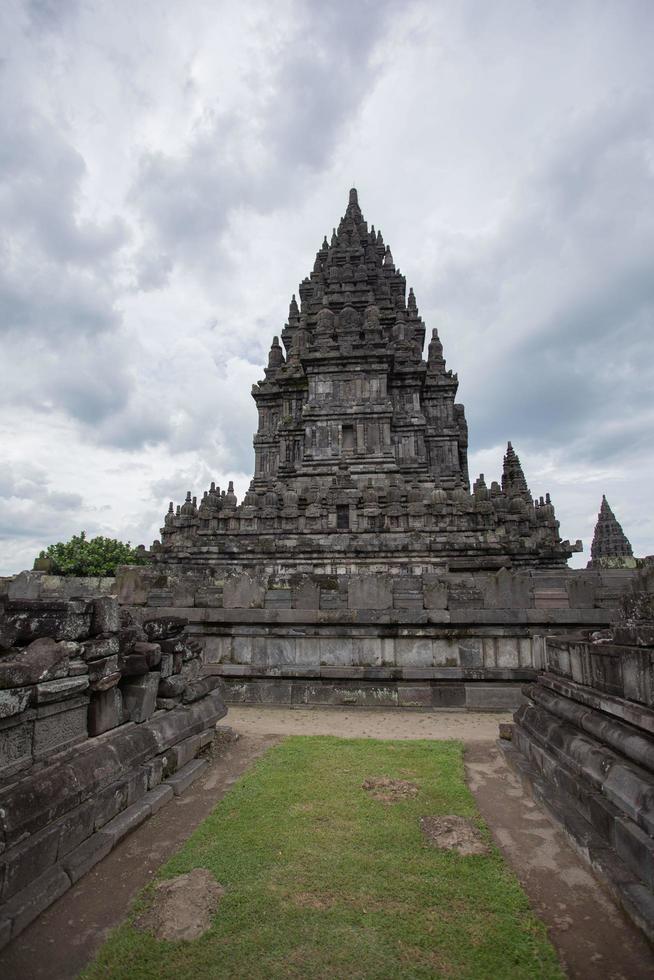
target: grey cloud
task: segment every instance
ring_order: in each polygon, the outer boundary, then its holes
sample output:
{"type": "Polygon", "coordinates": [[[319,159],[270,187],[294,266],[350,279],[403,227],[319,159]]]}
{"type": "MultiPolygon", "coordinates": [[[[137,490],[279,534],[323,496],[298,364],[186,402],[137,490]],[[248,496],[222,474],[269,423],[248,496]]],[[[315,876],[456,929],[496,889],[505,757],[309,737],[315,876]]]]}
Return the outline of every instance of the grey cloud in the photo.
{"type": "Polygon", "coordinates": [[[98,263],[110,257],[128,241],[126,224],[117,216],[105,225],[80,219],[78,214],[81,185],[86,172],[86,164],[80,153],[64,139],[61,131],[36,111],[19,103],[13,111],[0,115],[0,173],[3,183],[0,199],[0,213],[11,234],[28,237],[31,247],[36,246],[51,260],[78,265],[96,267],[98,263]]]}
{"type": "Polygon", "coordinates": [[[71,533],[78,520],[78,514],[84,499],[77,493],[53,490],[44,470],[30,463],[24,464],[6,464],[0,479],[0,538],[46,539],[49,535],[71,533]]]}
{"type": "Polygon", "coordinates": [[[631,414],[640,421],[628,441],[646,439],[654,378],[651,349],[654,314],[654,278],[651,273],[651,256],[654,252],[654,215],[642,203],[654,199],[654,183],[648,139],[654,139],[654,118],[649,97],[641,91],[629,99],[621,98],[576,123],[572,133],[565,133],[516,194],[510,212],[494,236],[470,240],[467,247],[458,239],[453,260],[441,268],[429,300],[446,312],[449,326],[443,333],[447,353],[462,376],[462,397],[467,406],[472,443],[480,449],[504,436],[524,440],[534,447],[570,442],[586,460],[599,460],[619,450],[620,436],[606,437],[615,419],[631,414]],[[478,339],[466,350],[462,334],[478,339]],[[478,359],[481,347],[486,351],[482,364],[478,359]]]}
{"type": "Polygon", "coordinates": [[[79,9],[79,0],[27,0],[25,7],[29,22],[30,31],[37,32],[56,33],[62,30],[75,16],[79,9]]]}
{"type": "Polygon", "coordinates": [[[259,95],[252,105],[227,112],[208,108],[207,123],[176,155],[149,152],[141,158],[140,173],[131,194],[131,202],[140,210],[153,241],[168,255],[190,260],[197,266],[214,263],[230,214],[243,207],[267,212],[286,205],[304,191],[316,173],[327,169],[337,148],[340,133],[348,120],[354,117],[379,68],[370,61],[394,5],[388,2],[348,4],[341,0],[323,8],[317,17],[315,6],[307,1],[296,4],[294,29],[271,81],[251,72],[251,89],[259,95]]]}

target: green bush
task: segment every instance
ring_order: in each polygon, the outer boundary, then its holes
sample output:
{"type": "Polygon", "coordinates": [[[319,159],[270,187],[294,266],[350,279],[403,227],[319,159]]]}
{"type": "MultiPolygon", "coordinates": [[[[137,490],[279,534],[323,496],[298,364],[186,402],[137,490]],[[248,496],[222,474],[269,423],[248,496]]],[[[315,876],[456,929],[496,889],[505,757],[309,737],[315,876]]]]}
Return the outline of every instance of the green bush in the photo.
{"type": "Polygon", "coordinates": [[[75,535],[67,542],[60,542],[50,545],[39,554],[39,559],[50,559],[52,573],[65,576],[114,576],[117,566],[124,564],[142,565],[147,563],[147,559],[143,552],[131,547],[129,542],[125,543],[101,536],[90,539],[86,539],[86,533],[82,530],[79,535],[75,535]]]}

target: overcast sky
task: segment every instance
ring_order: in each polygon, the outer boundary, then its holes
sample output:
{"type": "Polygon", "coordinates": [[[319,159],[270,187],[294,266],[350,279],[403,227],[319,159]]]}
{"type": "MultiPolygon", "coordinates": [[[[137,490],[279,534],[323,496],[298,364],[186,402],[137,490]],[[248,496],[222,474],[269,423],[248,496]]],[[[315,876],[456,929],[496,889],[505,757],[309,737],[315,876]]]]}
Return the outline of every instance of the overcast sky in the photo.
{"type": "Polygon", "coordinates": [[[449,367],[457,372],[469,423],[471,475],[497,479],[507,438],[519,452],[532,494],[551,492],[564,537],[584,539],[585,553],[573,564],[585,564],[603,491],[639,555],[654,553],[654,206],[654,3],[650,0],[430,0],[424,2],[197,0],[4,0],[0,7],[0,575],[30,567],[38,549],[83,529],[149,545],[158,532],[168,501],[233,478],[240,497],[251,477],[256,416],[249,389],[260,376],[273,333],[280,334],[296,284],[312,269],[315,252],[345,210],[349,186],[356,185],[365,218],[381,229],[416,296],[428,329],[438,326],[449,367]]]}

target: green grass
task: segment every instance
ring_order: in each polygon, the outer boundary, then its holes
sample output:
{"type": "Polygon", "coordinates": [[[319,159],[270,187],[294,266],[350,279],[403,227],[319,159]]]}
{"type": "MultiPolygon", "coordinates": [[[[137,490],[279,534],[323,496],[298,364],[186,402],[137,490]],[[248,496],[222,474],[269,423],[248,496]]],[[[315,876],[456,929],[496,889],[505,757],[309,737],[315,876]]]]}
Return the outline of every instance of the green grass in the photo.
{"type": "MultiPolygon", "coordinates": [[[[464,857],[425,845],[419,826],[420,816],[454,813],[473,818],[488,836],[463,777],[462,745],[456,742],[344,740],[328,737],[293,737],[268,752],[230,791],[175,857],[162,868],[160,878],[172,877],[198,867],[209,868],[227,890],[210,931],[191,943],[160,942],[125,923],[113,933],[83,977],[106,978],[197,980],[204,978],[405,978],[448,977],[499,980],[506,978],[563,978],[543,926],[530,910],[526,896],[494,846],[488,856],[464,857]],[[421,788],[416,798],[392,804],[379,803],[360,787],[366,777],[383,775],[413,781],[421,788]]],[[[131,917],[150,899],[146,888],[131,917]]]]}

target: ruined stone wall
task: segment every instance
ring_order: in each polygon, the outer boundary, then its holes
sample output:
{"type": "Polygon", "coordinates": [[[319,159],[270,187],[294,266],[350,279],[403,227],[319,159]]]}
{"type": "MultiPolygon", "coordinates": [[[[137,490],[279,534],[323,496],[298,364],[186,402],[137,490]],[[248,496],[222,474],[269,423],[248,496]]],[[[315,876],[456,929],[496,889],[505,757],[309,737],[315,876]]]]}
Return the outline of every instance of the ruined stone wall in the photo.
{"type": "MultiPolygon", "coordinates": [[[[536,796],[553,812],[575,844],[605,879],[630,916],[654,939],[654,617],[651,621],[626,618],[619,625],[588,640],[579,636],[546,639],[544,670],[525,690],[526,703],[517,710],[508,757],[531,785],[536,796]]],[[[642,606],[654,612],[653,589],[642,606]]],[[[639,606],[633,592],[624,605],[639,606]]],[[[654,586],[654,568],[647,572],[654,586]]]]}
{"type": "Polygon", "coordinates": [[[519,704],[522,683],[535,677],[544,635],[607,626],[615,617],[620,595],[632,576],[631,571],[609,570],[547,572],[538,570],[459,573],[409,566],[404,574],[363,573],[346,566],[330,574],[286,570],[272,562],[268,567],[246,570],[238,566],[219,569],[177,565],[122,569],[117,580],[118,595],[137,619],[155,609],[168,616],[180,611],[189,621],[189,630],[202,646],[207,670],[224,678],[229,701],[306,705],[321,704],[483,709],[507,709],[519,704]]]}
{"type": "Polygon", "coordinates": [[[200,647],[188,636],[184,617],[163,617],[154,612],[135,623],[127,610],[121,609],[106,580],[86,583],[94,598],[16,598],[16,592],[43,592],[43,578],[23,576],[23,582],[6,581],[0,597],[0,947],[21,932],[33,919],[102,858],[126,835],[187,785],[207,763],[195,757],[212,741],[215,722],[226,713],[217,677],[201,677],[200,647]]]}

